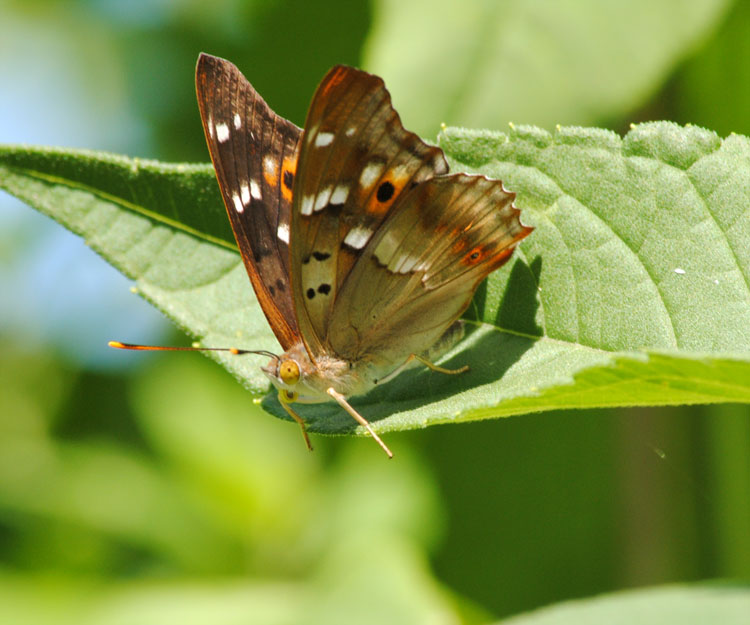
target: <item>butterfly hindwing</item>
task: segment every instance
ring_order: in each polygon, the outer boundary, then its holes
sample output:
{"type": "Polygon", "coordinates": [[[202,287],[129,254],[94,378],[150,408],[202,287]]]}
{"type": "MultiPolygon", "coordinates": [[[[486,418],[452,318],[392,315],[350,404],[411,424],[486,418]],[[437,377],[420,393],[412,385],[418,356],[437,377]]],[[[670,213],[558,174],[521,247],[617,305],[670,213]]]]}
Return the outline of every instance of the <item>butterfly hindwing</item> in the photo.
{"type": "Polygon", "coordinates": [[[275,114],[235,66],[228,61],[201,53],[196,70],[196,85],[201,117],[209,149],[232,228],[246,268],[261,306],[277,338],[285,350],[299,341],[299,330],[295,318],[290,276],[289,253],[290,212],[301,130],[290,122],[275,114]]]}
{"type": "Polygon", "coordinates": [[[329,72],[318,87],[308,113],[300,149],[298,172],[295,182],[292,221],[291,263],[293,291],[301,334],[312,358],[325,352],[324,342],[339,289],[369,241],[402,195],[419,182],[449,171],[441,149],[426,144],[416,135],[404,129],[381,78],[349,67],[337,66],[329,72]]]}
{"type": "Polygon", "coordinates": [[[521,224],[518,210],[511,204],[515,195],[504,190],[501,182],[478,176],[456,174],[437,177],[419,184],[403,196],[365,248],[340,291],[325,341],[329,349],[340,357],[354,362],[367,361],[381,367],[398,366],[411,353],[419,354],[433,345],[468,305],[478,284],[490,273],[507,261],[518,242],[533,230],[521,224]]]}

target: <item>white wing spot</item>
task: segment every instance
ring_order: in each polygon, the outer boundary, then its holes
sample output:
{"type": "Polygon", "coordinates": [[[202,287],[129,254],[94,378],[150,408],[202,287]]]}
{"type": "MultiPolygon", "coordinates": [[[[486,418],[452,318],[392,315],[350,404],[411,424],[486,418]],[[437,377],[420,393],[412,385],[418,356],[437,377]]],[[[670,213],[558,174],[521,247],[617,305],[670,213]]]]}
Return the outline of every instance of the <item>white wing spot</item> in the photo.
{"type": "Polygon", "coordinates": [[[331,144],[334,138],[334,134],[329,132],[320,132],[315,139],[314,145],[317,147],[323,147],[327,146],[331,144]]]}
{"type": "Polygon", "coordinates": [[[263,161],[264,170],[266,174],[270,177],[275,177],[277,168],[277,164],[275,160],[270,156],[266,156],[263,161]]]}
{"type": "Polygon", "coordinates": [[[289,224],[285,223],[280,223],[277,229],[277,237],[281,240],[288,244],[289,242],[289,224]]]}
{"type": "Polygon", "coordinates": [[[221,143],[226,142],[229,138],[229,129],[226,123],[220,123],[215,125],[217,140],[221,143]]]}
{"type": "Polygon", "coordinates": [[[346,202],[348,196],[349,190],[348,185],[339,184],[334,190],[332,194],[330,199],[330,203],[335,204],[342,204],[346,202]]]}
{"type": "Polygon", "coordinates": [[[235,130],[236,128],[238,131],[241,127],[241,119],[239,114],[235,113],[233,120],[235,130]]]}
{"type": "Polygon", "coordinates": [[[222,122],[221,124],[216,124],[216,137],[220,143],[224,143],[229,137],[229,126],[222,122]]]}
{"type": "Polygon", "coordinates": [[[344,239],[344,243],[350,247],[356,249],[362,249],[368,242],[372,234],[372,230],[361,226],[356,226],[349,231],[344,239]]]}
{"type": "Polygon", "coordinates": [[[259,201],[262,197],[260,188],[257,182],[251,179],[250,182],[250,192],[253,198],[259,201]]]}
{"type": "Polygon", "coordinates": [[[364,188],[369,188],[378,180],[384,168],[384,164],[378,162],[374,162],[368,164],[362,171],[359,181],[361,186],[364,188]]]}
{"type": "Polygon", "coordinates": [[[675,268],[674,271],[676,273],[682,275],[686,273],[686,272],[684,269],[680,268],[675,268]]]}
{"type": "Polygon", "coordinates": [[[349,137],[353,136],[355,133],[357,129],[355,126],[350,126],[345,132],[346,136],[349,137]]]}
{"type": "Polygon", "coordinates": [[[247,206],[250,202],[250,190],[247,184],[243,183],[240,188],[241,194],[241,201],[243,206],[247,206]]]}
{"type": "Polygon", "coordinates": [[[417,267],[416,266],[420,259],[409,254],[401,254],[394,260],[392,260],[388,267],[392,271],[403,274],[409,273],[413,271],[424,270],[425,268],[424,263],[417,267]]]}
{"type": "Polygon", "coordinates": [[[214,127],[212,115],[209,113],[207,122],[206,127],[207,125],[209,135],[212,140],[214,137],[214,127]]]}
{"type": "Polygon", "coordinates": [[[314,211],[319,211],[324,209],[328,205],[331,195],[331,189],[332,188],[328,187],[320,191],[316,199],[314,207],[314,211]]]}
{"type": "Polygon", "coordinates": [[[236,194],[233,194],[232,198],[235,208],[238,213],[242,213],[244,210],[244,206],[239,196],[235,193],[236,194]]]}
{"type": "Polygon", "coordinates": [[[315,196],[309,195],[303,197],[300,208],[301,215],[311,215],[313,211],[314,197],[315,196]]]}

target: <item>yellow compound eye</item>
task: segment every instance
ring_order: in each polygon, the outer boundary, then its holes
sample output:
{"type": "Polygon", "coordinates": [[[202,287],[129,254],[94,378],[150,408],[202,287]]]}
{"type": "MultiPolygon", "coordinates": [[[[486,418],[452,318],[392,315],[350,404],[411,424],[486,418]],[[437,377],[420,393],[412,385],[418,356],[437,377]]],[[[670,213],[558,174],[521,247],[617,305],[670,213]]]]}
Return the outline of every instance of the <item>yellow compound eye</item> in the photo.
{"type": "Polygon", "coordinates": [[[299,381],[300,375],[300,370],[298,364],[292,359],[282,361],[279,367],[279,376],[282,382],[288,385],[294,385],[299,381]]]}

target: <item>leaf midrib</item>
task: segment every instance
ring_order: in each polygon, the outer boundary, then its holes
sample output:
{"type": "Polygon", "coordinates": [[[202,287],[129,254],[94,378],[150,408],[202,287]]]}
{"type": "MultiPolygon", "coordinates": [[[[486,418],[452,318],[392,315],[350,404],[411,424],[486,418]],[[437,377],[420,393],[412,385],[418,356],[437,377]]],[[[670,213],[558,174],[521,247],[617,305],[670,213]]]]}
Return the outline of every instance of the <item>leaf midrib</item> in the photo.
{"type": "Polygon", "coordinates": [[[6,165],[2,165],[1,168],[21,176],[26,175],[44,182],[61,186],[88,193],[154,221],[195,237],[206,242],[219,246],[239,254],[237,246],[227,241],[198,230],[151,210],[117,196],[77,181],[73,181],[67,178],[44,173],[31,169],[6,165]]]}

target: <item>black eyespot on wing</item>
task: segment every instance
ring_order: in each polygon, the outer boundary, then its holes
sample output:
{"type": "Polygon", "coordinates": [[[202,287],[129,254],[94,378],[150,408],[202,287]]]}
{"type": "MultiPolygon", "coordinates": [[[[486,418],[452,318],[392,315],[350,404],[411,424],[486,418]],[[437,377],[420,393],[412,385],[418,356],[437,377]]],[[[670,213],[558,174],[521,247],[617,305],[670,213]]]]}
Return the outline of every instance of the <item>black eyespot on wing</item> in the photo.
{"type": "Polygon", "coordinates": [[[315,297],[315,291],[313,288],[309,288],[308,290],[307,288],[306,294],[307,298],[311,300],[315,297]]]}
{"type": "Polygon", "coordinates": [[[269,286],[268,288],[269,292],[272,297],[275,296],[275,290],[274,286],[269,286]]]}
{"type": "Polygon", "coordinates": [[[331,290],[331,285],[329,284],[324,284],[326,283],[322,284],[318,287],[318,293],[322,294],[323,295],[327,295],[329,294],[331,290]]]}
{"type": "Polygon", "coordinates": [[[286,188],[291,191],[293,189],[294,175],[291,170],[285,170],[283,174],[283,183],[286,188]]]}
{"type": "Polygon", "coordinates": [[[320,252],[316,251],[311,255],[318,261],[323,261],[331,257],[330,253],[324,252],[320,252]]]}
{"type": "Polygon", "coordinates": [[[284,283],[281,279],[277,279],[276,283],[275,285],[279,292],[284,292],[286,288],[286,287],[284,283]]]}
{"type": "Polygon", "coordinates": [[[308,256],[304,257],[301,264],[306,265],[310,262],[311,257],[309,254],[308,256]]]}
{"type": "Polygon", "coordinates": [[[392,198],[395,191],[394,185],[388,181],[384,181],[378,188],[376,196],[378,201],[382,203],[386,202],[392,198]]]}

